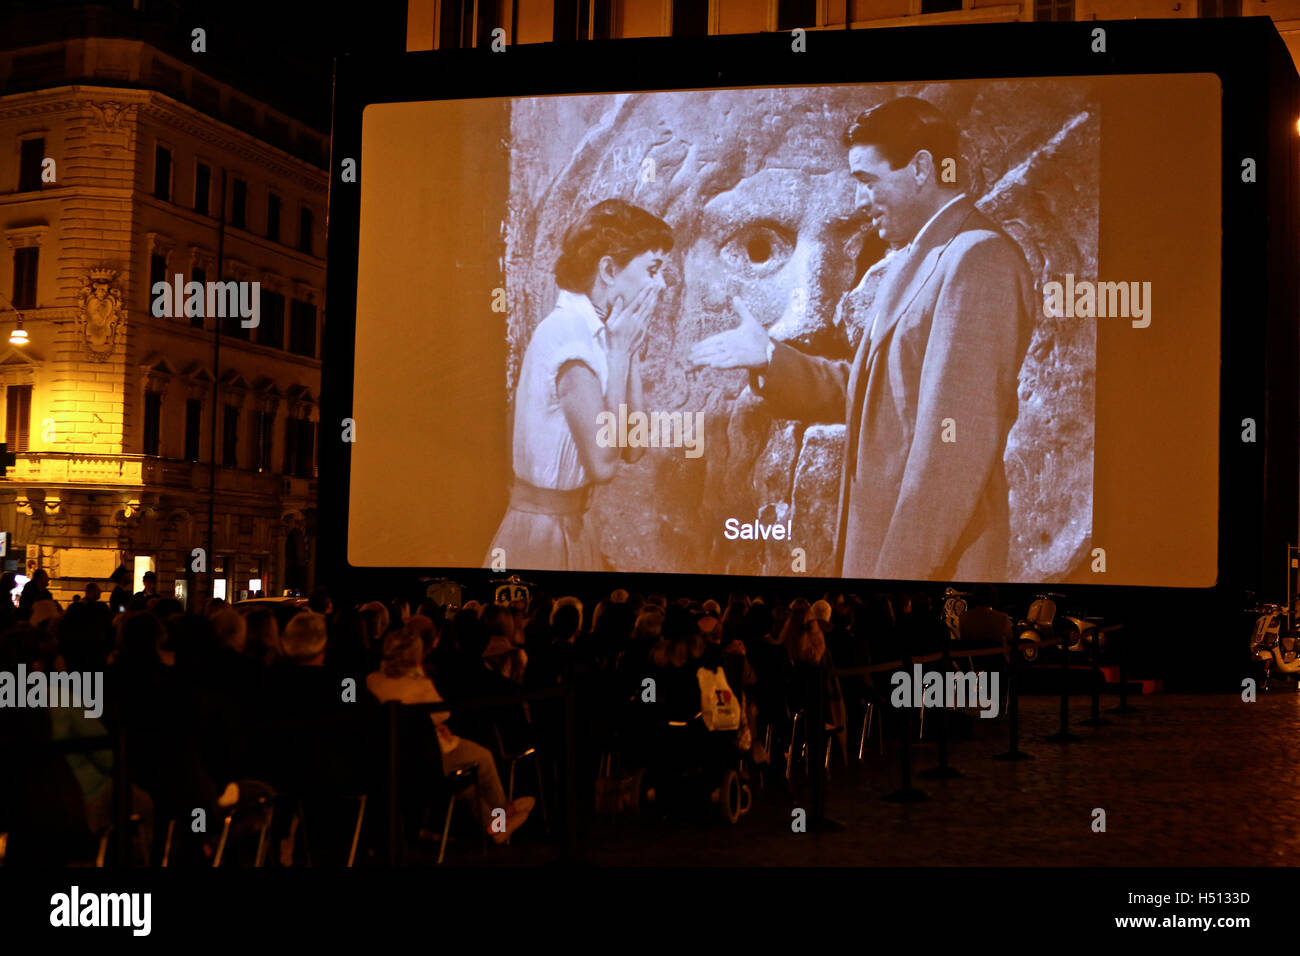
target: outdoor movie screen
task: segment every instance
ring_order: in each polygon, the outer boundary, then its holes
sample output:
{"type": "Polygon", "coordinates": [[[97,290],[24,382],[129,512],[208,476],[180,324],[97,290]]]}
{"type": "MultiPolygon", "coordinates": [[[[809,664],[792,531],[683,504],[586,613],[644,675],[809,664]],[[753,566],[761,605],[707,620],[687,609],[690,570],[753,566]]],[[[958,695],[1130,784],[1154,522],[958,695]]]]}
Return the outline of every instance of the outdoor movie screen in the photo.
{"type": "Polygon", "coordinates": [[[1221,83],[1212,73],[629,92],[370,104],[363,112],[348,553],[352,566],[649,572],[1211,587],[1217,575],[1221,239],[1221,83]]]}

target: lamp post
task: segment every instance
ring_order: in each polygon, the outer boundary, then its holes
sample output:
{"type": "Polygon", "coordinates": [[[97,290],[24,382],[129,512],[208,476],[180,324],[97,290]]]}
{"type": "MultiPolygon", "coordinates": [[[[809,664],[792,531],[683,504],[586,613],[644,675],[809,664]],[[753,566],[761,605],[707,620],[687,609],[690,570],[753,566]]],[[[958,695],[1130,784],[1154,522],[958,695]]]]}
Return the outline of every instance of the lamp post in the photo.
{"type": "Polygon", "coordinates": [[[5,299],[9,306],[16,316],[16,322],[15,327],[10,335],[8,340],[11,345],[20,346],[29,344],[29,337],[23,325],[23,317],[21,312],[14,306],[10,300],[5,299]]]}

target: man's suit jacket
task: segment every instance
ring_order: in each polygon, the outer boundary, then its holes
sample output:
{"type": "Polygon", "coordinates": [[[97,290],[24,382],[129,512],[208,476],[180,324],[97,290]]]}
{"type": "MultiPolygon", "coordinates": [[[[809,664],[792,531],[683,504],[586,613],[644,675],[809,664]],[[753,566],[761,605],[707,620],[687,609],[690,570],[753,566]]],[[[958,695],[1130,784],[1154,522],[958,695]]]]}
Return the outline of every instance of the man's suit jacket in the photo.
{"type": "Polygon", "coordinates": [[[873,327],[849,363],[810,356],[777,342],[768,369],[752,382],[777,414],[803,421],[843,422],[847,425],[833,566],[842,576],[887,579],[980,580],[1004,577],[1009,540],[1008,488],[1002,460],[1007,436],[1016,418],[1018,375],[1028,344],[1033,318],[1033,281],[1017,244],[964,198],[944,209],[914,240],[911,249],[898,251],[876,294],[873,327]],[[953,419],[955,441],[944,442],[945,419],[953,419]]]}

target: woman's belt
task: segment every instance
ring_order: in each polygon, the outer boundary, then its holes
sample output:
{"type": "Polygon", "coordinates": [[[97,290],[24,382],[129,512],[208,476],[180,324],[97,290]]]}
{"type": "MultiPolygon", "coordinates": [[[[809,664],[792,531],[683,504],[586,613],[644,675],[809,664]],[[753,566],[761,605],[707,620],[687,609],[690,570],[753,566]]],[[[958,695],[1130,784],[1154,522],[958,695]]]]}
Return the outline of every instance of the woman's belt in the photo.
{"type": "Polygon", "coordinates": [[[577,489],[563,490],[541,488],[515,479],[512,485],[509,504],[510,508],[527,513],[554,515],[578,515],[587,511],[590,505],[591,485],[585,485],[577,489]]]}

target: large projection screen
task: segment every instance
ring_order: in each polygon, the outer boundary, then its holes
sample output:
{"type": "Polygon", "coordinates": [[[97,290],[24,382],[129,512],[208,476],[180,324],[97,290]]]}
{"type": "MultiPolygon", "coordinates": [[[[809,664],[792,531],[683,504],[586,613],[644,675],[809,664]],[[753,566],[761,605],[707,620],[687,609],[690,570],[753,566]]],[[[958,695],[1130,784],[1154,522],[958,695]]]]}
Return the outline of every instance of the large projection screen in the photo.
{"type": "Polygon", "coordinates": [[[573,570],[1206,587],[1216,584],[1219,459],[1221,84],[1213,73],[635,92],[370,104],[363,112],[348,558],[357,567],[573,570]],[[902,242],[886,208],[908,209],[901,179],[876,180],[867,199],[844,132],[865,110],[912,96],[932,105],[959,131],[958,155],[936,172],[952,202],[902,242]],[[672,249],[635,249],[603,274],[571,268],[618,232],[579,243],[579,225],[609,199],[627,222],[661,221],[672,249]],[[697,364],[703,342],[742,323],[737,299],[777,345],[761,372],[697,364]],[[642,337],[627,359],[599,308],[607,291],[659,286],[642,337]],[[573,410],[584,386],[607,403],[579,421],[573,410]],[[620,458],[605,474],[591,464],[592,445],[620,458]]]}

